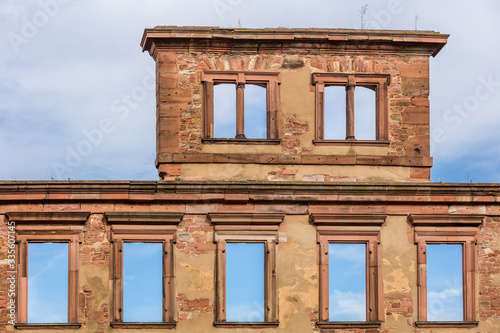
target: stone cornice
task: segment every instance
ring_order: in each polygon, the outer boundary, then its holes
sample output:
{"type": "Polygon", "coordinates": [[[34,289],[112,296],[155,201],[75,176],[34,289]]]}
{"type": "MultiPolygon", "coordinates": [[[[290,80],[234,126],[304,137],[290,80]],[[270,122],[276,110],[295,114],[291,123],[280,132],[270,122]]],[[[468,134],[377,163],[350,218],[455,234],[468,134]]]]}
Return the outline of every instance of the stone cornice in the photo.
{"type": "Polygon", "coordinates": [[[257,48],[262,53],[265,49],[273,53],[282,48],[289,52],[297,46],[303,51],[299,53],[334,53],[339,50],[345,53],[346,49],[356,52],[362,52],[368,49],[375,49],[381,52],[408,52],[435,56],[447,42],[448,35],[432,31],[392,30],[321,29],[300,29],[274,28],[256,29],[205,27],[194,27],[160,26],[152,29],[145,29],[141,42],[142,49],[155,56],[158,48],[166,47],[171,52],[185,52],[189,50],[195,51],[200,48],[225,53],[233,52],[257,53],[257,48]],[[394,48],[380,47],[382,45],[395,47],[394,48]],[[217,41],[215,44],[210,41],[217,41]],[[364,47],[358,48],[361,44],[364,47]]]}
{"type": "Polygon", "coordinates": [[[434,203],[439,202],[485,204],[500,203],[500,184],[443,183],[333,183],[291,182],[268,182],[246,181],[237,182],[191,181],[0,181],[0,203],[43,202],[127,202],[204,201],[254,202],[265,201],[318,202],[363,202],[370,201],[374,204],[384,202],[434,203]]]}

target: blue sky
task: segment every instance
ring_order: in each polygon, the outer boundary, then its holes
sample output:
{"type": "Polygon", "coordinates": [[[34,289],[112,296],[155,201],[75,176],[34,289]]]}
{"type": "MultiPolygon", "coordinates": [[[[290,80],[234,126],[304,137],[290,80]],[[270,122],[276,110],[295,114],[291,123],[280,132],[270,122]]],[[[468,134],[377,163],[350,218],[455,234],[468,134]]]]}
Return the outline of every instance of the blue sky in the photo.
{"type": "Polygon", "coordinates": [[[29,243],[28,250],[28,323],[62,323],[67,322],[68,318],[68,243],[29,243]]]}
{"type": "Polygon", "coordinates": [[[264,321],[264,243],[226,243],[226,320],[230,322],[259,322],[264,321]]]}
{"type": "Polygon", "coordinates": [[[329,244],[329,321],[366,321],[366,244],[329,244]]]}
{"type": "Polygon", "coordinates": [[[163,309],[162,304],[163,277],[162,272],[163,259],[162,243],[123,243],[123,322],[161,322],[163,309]]]}
{"type": "Polygon", "coordinates": [[[427,244],[427,298],[428,321],[463,321],[462,267],[462,245],[458,244],[427,244]]]}
{"type": "MultiPolygon", "coordinates": [[[[0,152],[6,162],[0,164],[0,180],[92,179],[127,179],[156,180],[155,157],[155,106],[153,74],[154,62],[148,54],[141,52],[139,44],[144,29],[160,25],[206,25],[226,27],[264,27],[305,27],[360,28],[359,9],[366,1],[310,0],[307,4],[293,0],[282,1],[242,0],[126,1],[68,0],[4,0],[0,4],[0,96],[0,152]]],[[[500,3],[489,1],[472,2],[463,0],[451,2],[397,0],[370,1],[366,15],[368,28],[415,29],[415,14],[419,17],[418,28],[452,34],[448,44],[431,63],[431,135],[434,164],[432,179],[446,181],[497,182],[500,178],[500,130],[500,111],[500,67],[497,60],[500,46],[497,42],[497,33],[500,29],[500,3]]]]}

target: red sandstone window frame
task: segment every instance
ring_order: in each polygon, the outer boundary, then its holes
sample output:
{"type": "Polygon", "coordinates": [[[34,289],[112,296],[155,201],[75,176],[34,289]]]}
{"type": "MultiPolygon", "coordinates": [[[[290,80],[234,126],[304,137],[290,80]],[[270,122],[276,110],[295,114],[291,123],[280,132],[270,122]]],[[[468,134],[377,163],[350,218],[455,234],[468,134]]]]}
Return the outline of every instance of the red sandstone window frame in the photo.
{"type": "Polygon", "coordinates": [[[179,213],[130,213],[114,212],[105,214],[107,223],[109,227],[109,240],[111,244],[110,265],[110,278],[112,282],[112,290],[110,316],[111,328],[138,329],[170,329],[176,327],[177,317],[175,279],[174,248],[177,225],[181,221],[183,214],[179,213]],[[143,322],[123,322],[123,244],[128,242],[163,243],[163,305],[162,322],[149,323],[143,322]]]}
{"type": "Polygon", "coordinates": [[[312,73],[312,84],[315,85],[315,140],[312,141],[316,145],[389,145],[389,120],[388,87],[390,83],[390,74],[355,74],[333,73],[312,73]],[[325,120],[325,87],[329,86],[345,86],[346,90],[346,140],[324,140],[325,120]],[[368,88],[375,91],[376,97],[376,124],[374,124],[376,136],[375,140],[356,140],[354,130],[354,120],[355,116],[354,95],[356,86],[368,88]]]}
{"type": "Polygon", "coordinates": [[[316,226],[319,257],[319,320],[316,325],[320,328],[330,329],[365,328],[379,328],[384,318],[383,290],[381,268],[381,257],[380,230],[386,219],[387,215],[349,215],[327,214],[310,214],[310,220],[316,226]],[[329,320],[329,247],[330,243],[359,244],[366,244],[366,321],[362,322],[333,322],[329,320]]]}
{"type": "Polygon", "coordinates": [[[11,212],[6,214],[8,220],[16,222],[16,243],[17,289],[17,311],[15,328],[20,329],[77,329],[81,327],[78,314],[79,309],[78,304],[79,282],[79,248],[82,241],[83,227],[91,213],[85,212],[49,212],[45,213],[31,212],[11,212]],[[28,323],[28,243],[47,243],[49,242],[58,243],[68,243],[68,323],[28,323]]]}
{"type": "Polygon", "coordinates": [[[214,326],[219,327],[243,327],[262,328],[279,327],[278,301],[277,270],[277,247],[279,242],[285,241],[283,234],[278,233],[279,226],[283,221],[285,214],[247,213],[208,213],[207,218],[214,226],[214,241],[216,245],[216,306],[214,326]],[[264,322],[226,322],[226,246],[228,242],[264,243],[264,322]]]}
{"type": "Polygon", "coordinates": [[[240,142],[262,144],[279,144],[280,133],[278,124],[279,120],[279,85],[281,76],[279,72],[262,72],[240,71],[204,71],[201,75],[201,80],[203,84],[203,142],[218,143],[236,143],[240,142]],[[235,84],[236,88],[236,137],[227,139],[218,138],[214,138],[214,97],[214,85],[219,84],[235,84]],[[246,84],[251,84],[260,86],[266,89],[266,125],[267,139],[258,139],[246,138],[244,132],[244,89],[246,84]]]}
{"type": "Polygon", "coordinates": [[[476,246],[482,241],[479,232],[479,228],[485,217],[481,215],[410,215],[408,218],[412,226],[412,233],[414,238],[414,242],[417,246],[417,277],[418,299],[418,319],[415,323],[416,327],[428,328],[455,327],[471,328],[478,326],[478,321],[476,321],[476,310],[475,279],[477,263],[477,250],[476,246]],[[435,321],[427,321],[427,267],[426,244],[462,244],[463,312],[464,316],[463,321],[457,322],[435,321]]]}

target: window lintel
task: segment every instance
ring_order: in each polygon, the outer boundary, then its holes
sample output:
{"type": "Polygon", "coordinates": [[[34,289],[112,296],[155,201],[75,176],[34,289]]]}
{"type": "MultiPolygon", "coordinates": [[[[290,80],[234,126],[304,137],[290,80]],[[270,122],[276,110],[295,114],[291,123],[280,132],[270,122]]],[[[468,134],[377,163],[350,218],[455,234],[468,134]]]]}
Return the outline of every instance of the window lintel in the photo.
{"type": "Polygon", "coordinates": [[[18,224],[67,224],[85,224],[91,212],[8,212],[4,215],[6,215],[9,221],[14,221],[18,224]]]}
{"type": "Polygon", "coordinates": [[[387,215],[377,214],[365,215],[343,214],[311,214],[310,217],[311,222],[318,226],[357,226],[361,227],[366,226],[382,226],[385,222],[387,215]]]}
{"type": "Polygon", "coordinates": [[[436,226],[461,227],[469,226],[472,227],[478,227],[483,223],[485,216],[477,214],[471,215],[437,214],[438,215],[414,214],[409,214],[408,219],[412,224],[414,226],[436,226]]]}
{"type": "Polygon", "coordinates": [[[279,85],[281,77],[280,72],[268,72],[246,71],[212,71],[203,71],[201,75],[201,82],[215,82],[213,81],[225,82],[244,83],[251,80],[251,83],[265,83],[271,81],[276,81],[279,85]]]}
{"type": "Polygon", "coordinates": [[[215,225],[257,225],[278,226],[281,222],[282,224],[285,214],[277,213],[239,213],[241,214],[233,213],[208,213],[207,217],[210,222],[215,225]]]}
{"type": "Polygon", "coordinates": [[[381,85],[383,84],[390,85],[391,79],[391,74],[368,74],[362,73],[358,74],[340,73],[312,73],[312,85],[345,85],[350,84],[363,86],[368,85],[381,85]]]}

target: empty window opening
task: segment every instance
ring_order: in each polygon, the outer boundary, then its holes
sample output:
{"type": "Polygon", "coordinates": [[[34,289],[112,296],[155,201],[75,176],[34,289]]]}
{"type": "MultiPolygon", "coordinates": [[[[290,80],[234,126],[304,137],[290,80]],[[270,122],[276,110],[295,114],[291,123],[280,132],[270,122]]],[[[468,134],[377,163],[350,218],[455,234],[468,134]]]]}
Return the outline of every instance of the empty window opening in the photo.
{"type": "Polygon", "coordinates": [[[234,138],[236,135],[236,94],[235,83],[231,84],[220,84],[214,85],[214,134],[214,138],[234,138]]]}
{"type": "Polygon", "coordinates": [[[464,320],[463,309],[463,288],[462,265],[462,244],[427,244],[427,321],[460,321],[464,320]]]}
{"type": "Polygon", "coordinates": [[[264,322],[264,243],[227,243],[226,250],[226,320],[229,322],[264,322]]]}
{"type": "Polygon", "coordinates": [[[246,138],[259,139],[267,139],[267,94],[266,89],[267,88],[252,84],[246,84],[244,91],[244,132],[246,138]]]}
{"type": "Polygon", "coordinates": [[[325,140],[344,140],[346,137],[346,97],[345,86],[327,86],[325,89],[325,93],[324,136],[325,140]]]}
{"type": "Polygon", "coordinates": [[[355,87],[354,100],[354,116],[355,130],[354,130],[356,139],[361,140],[376,140],[376,94],[374,90],[360,86],[355,87]]]}
{"type": "Polygon", "coordinates": [[[329,321],[366,321],[366,315],[367,311],[366,302],[366,244],[353,244],[331,243],[329,247],[329,321]]]}
{"type": "Polygon", "coordinates": [[[162,243],[123,243],[123,322],[162,322],[162,311],[163,307],[162,303],[163,287],[162,263],[163,259],[162,243]]]}
{"type": "Polygon", "coordinates": [[[28,323],[68,323],[68,243],[28,243],[28,323]]]}

